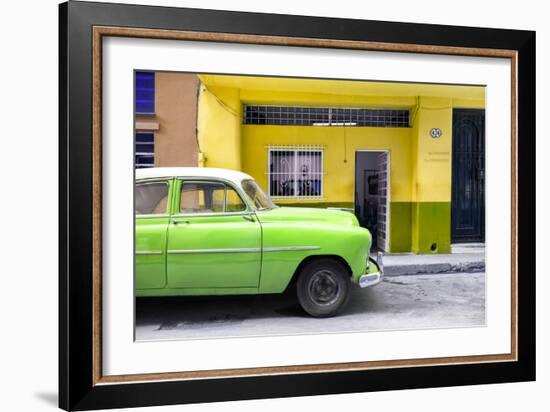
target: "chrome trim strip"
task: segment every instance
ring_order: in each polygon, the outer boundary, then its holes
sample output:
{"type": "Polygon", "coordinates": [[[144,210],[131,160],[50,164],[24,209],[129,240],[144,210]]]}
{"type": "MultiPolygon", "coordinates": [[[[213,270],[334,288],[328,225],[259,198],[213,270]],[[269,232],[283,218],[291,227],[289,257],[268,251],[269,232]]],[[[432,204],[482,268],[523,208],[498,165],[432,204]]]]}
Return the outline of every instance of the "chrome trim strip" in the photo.
{"type": "Polygon", "coordinates": [[[211,253],[254,253],[261,252],[261,248],[235,248],[231,249],[195,249],[173,250],[168,250],[167,253],[172,254],[190,254],[211,253]]]}
{"type": "Polygon", "coordinates": [[[243,211],[241,212],[231,212],[209,213],[181,213],[175,214],[170,217],[175,218],[183,218],[204,217],[216,217],[239,216],[244,216],[255,215],[255,212],[251,211],[243,211]]]}
{"type": "Polygon", "coordinates": [[[136,251],[135,254],[138,255],[162,255],[163,253],[163,251],[150,251],[144,250],[146,251],[136,251]]]}
{"type": "MultiPolygon", "coordinates": [[[[172,250],[167,251],[168,254],[193,254],[216,253],[254,253],[261,252],[263,248],[229,248],[225,249],[194,249],[172,250]]],[[[318,246],[299,246],[297,247],[280,247],[264,248],[262,252],[296,251],[300,251],[317,250],[322,249],[318,246]]]]}
{"type": "Polygon", "coordinates": [[[278,247],[264,248],[263,251],[266,252],[291,251],[301,251],[318,250],[322,248],[318,246],[298,246],[296,247],[278,247]]]}
{"type": "Polygon", "coordinates": [[[138,215],[136,213],[135,218],[138,219],[143,219],[162,218],[167,218],[171,216],[168,214],[156,214],[138,215]]]}

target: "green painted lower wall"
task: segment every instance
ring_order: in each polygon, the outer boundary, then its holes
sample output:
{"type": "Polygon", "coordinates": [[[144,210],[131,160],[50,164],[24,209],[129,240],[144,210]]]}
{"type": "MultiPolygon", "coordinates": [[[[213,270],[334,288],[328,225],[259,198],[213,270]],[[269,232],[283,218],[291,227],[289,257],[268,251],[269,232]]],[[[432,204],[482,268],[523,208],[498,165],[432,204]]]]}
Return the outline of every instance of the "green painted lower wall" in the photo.
{"type": "Polygon", "coordinates": [[[421,254],[446,253],[450,253],[451,236],[450,232],[451,226],[451,206],[450,202],[417,202],[412,204],[412,252],[421,254]]]}
{"type": "Polygon", "coordinates": [[[389,223],[390,229],[390,253],[403,253],[411,251],[411,214],[412,202],[390,202],[390,219],[389,223]]]}
{"type": "Polygon", "coordinates": [[[450,253],[450,249],[451,239],[450,235],[451,221],[451,206],[450,202],[392,202],[390,205],[390,253],[402,253],[411,252],[421,254],[443,254],[450,253]]]}

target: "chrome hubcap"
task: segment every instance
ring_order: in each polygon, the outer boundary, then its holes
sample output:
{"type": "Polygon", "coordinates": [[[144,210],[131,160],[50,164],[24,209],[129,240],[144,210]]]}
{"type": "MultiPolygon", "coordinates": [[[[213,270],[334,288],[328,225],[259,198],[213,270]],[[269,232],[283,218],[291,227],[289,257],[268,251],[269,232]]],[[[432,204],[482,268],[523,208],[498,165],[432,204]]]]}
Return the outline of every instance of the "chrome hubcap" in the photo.
{"type": "Polygon", "coordinates": [[[335,276],[331,271],[323,270],[314,274],[310,279],[308,286],[310,294],[314,302],[320,305],[331,305],[337,300],[339,293],[339,286],[335,276]]]}

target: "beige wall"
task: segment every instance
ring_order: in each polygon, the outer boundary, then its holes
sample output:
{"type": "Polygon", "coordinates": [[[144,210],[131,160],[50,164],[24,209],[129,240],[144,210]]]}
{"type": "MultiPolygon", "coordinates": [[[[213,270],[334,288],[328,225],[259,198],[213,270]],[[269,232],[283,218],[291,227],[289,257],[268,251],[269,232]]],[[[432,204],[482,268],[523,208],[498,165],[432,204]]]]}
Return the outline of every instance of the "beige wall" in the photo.
{"type": "Polygon", "coordinates": [[[196,75],[183,73],[170,73],[158,72],[155,77],[155,115],[151,116],[143,115],[136,117],[136,130],[153,130],[155,134],[155,167],[184,166],[198,166],[198,148],[196,135],[197,119],[197,96],[199,84],[199,80],[196,75]]]}

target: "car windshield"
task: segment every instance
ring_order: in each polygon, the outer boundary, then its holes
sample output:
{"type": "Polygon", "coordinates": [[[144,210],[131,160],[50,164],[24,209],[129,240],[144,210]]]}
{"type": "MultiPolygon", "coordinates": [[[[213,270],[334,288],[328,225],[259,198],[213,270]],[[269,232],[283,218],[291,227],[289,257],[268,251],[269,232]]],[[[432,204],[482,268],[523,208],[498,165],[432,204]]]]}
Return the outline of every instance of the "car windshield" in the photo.
{"type": "Polygon", "coordinates": [[[242,186],[247,196],[252,203],[256,209],[261,210],[271,209],[276,207],[276,206],[269,197],[262,189],[257,182],[251,179],[242,181],[242,186]]]}

